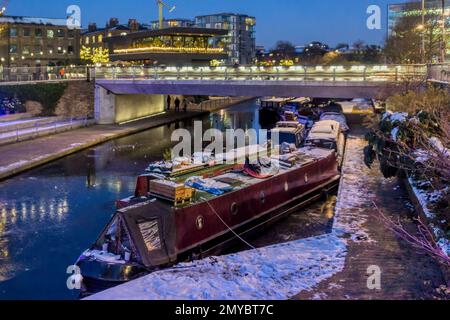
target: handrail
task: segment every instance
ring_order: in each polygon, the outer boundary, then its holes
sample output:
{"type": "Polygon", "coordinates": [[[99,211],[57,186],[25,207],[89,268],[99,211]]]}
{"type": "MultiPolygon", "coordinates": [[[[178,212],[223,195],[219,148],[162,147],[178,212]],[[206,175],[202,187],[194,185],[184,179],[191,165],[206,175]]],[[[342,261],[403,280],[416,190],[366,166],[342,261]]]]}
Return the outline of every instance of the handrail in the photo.
{"type": "Polygon", "coordinates": [[[331,82],[340,81],[387,82],[394,82],[407,80],[433,80],[449,82],[450,64],[434,64],[430,65],[418,64],[408,65],[401,64],[397,65],[363,65],[341,66],[293,66],[289,67],[277,66],[272,67],[252,66],[227,66],[213,67],[203,66],[181,67],[169,66],[165,67],[159,66],[102,66],[98,67],[84,66],[49,67],[23,67],[5,68],[0,66],[0,84],[6,82],[15,83],[81,80],[185,80],[229,80],[276,81],[280,80],[287,81],[327,81],[331,82]]]}

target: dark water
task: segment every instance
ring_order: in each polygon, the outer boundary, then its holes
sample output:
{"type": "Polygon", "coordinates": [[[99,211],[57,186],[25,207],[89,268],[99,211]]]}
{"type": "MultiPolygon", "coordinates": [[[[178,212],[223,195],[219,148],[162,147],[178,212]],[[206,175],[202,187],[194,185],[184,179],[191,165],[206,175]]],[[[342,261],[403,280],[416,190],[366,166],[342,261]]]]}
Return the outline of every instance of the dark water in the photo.
{"type": "MultiPolygon", "coordinates": [[[[114,204],[115,200],[131,195],[134,191],[136,176],[144,171],[149,162],[161,159],[163,152],[173,145],[170,140],[171,134],[175,128],[181,127],[191,130],[193,119],[182,123],[163,126],[134,135],[112,141],[73,155],[18,176],[10,180],[0,183],[0,299],[75,299],[78,293],[68,290],[66,284],[66,268],[75,262],[80,253],[91,245],[114,212],[114,204]]],[[[320,209],[323,204],[319,204],[313,209],[295,214],[281,222],[258,239],[253,239],[257,245],[261,245],[290,240],[323,232],[327,229],[329,214],[320,209]]],[[[203,117],[204,129],[212,127],[220,129],[235,128],[259,128],[257,107],[254,102],[249,102],[203,117]]]]}

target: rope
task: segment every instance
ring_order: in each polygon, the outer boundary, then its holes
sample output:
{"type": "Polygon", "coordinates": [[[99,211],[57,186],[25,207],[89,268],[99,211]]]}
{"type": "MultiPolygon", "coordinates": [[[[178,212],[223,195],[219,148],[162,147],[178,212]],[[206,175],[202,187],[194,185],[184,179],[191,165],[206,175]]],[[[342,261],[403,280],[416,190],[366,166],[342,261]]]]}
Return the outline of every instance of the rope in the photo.
{"type": "Polygon", "coordinates": [[[205,201],[214,213],[227,228],[239,239],[250,248],[253,249],[257,249],[245,240],[239,235],[229,226],[227,224],[220,216],[217,212],[212,206],[209,201],[205,201]]]}

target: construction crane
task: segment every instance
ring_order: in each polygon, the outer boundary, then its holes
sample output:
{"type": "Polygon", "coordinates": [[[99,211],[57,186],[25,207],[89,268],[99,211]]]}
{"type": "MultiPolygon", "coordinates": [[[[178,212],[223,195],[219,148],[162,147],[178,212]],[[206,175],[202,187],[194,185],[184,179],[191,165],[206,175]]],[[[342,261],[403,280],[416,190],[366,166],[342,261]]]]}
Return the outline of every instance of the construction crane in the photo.
{"type": "Polygon", "coordinates": [[[0,2],[0,17],[3,16],[7,8],[8,2],[8,0],[4,0],[0,2]]]}
{"type": "Polygon", "coordinates": [[[162,29],[163,27],[163,8],[165,7],[169,9],[169,13],[173,12],[176,8],[176,6],[175,5],[171,7],[162,0],[157,0],[157,2],[159,9],[159,29],[162,29]]]}

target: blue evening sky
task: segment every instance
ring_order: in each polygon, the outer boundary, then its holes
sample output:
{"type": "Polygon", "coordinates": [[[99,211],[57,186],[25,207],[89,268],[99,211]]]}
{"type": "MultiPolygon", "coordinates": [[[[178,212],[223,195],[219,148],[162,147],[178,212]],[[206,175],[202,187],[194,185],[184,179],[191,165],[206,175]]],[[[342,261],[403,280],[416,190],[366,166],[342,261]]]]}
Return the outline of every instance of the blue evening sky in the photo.
{"type": "MultiPolygon", "coordinates": [[[[243,13],[255,16],[257,20],[257,44],[271,48],[278,40],[288,40],[298,45],[317,40],[333,45],[340,42],[352,43],[360,38],[369,43],[382,43],[387,33],[387,4],[405,2],[405,0],[166,0],[170,4],[176,4],[177,8],[173,13],[165,12],[165,18],[190,18],[198,15],[222,12],[228,12],[243,13]],[[368,30],[366,26],[367,15],[366,10],[369,5],[379,5],[382,10],[382,30],[368,30]]],[[[123,24],[130,18],[136,18],[141,22],[147,22],[158,19],[157,0],[33,0],[10,0],[7,14],[15,15],[54,17],[64,18],[67,5],[74,4],[79,5],[82,10],[82,23],[84,27],[90,22],[97,22],[98,26],[103,26],[109,17],[118,17],[123,24]]]]}

